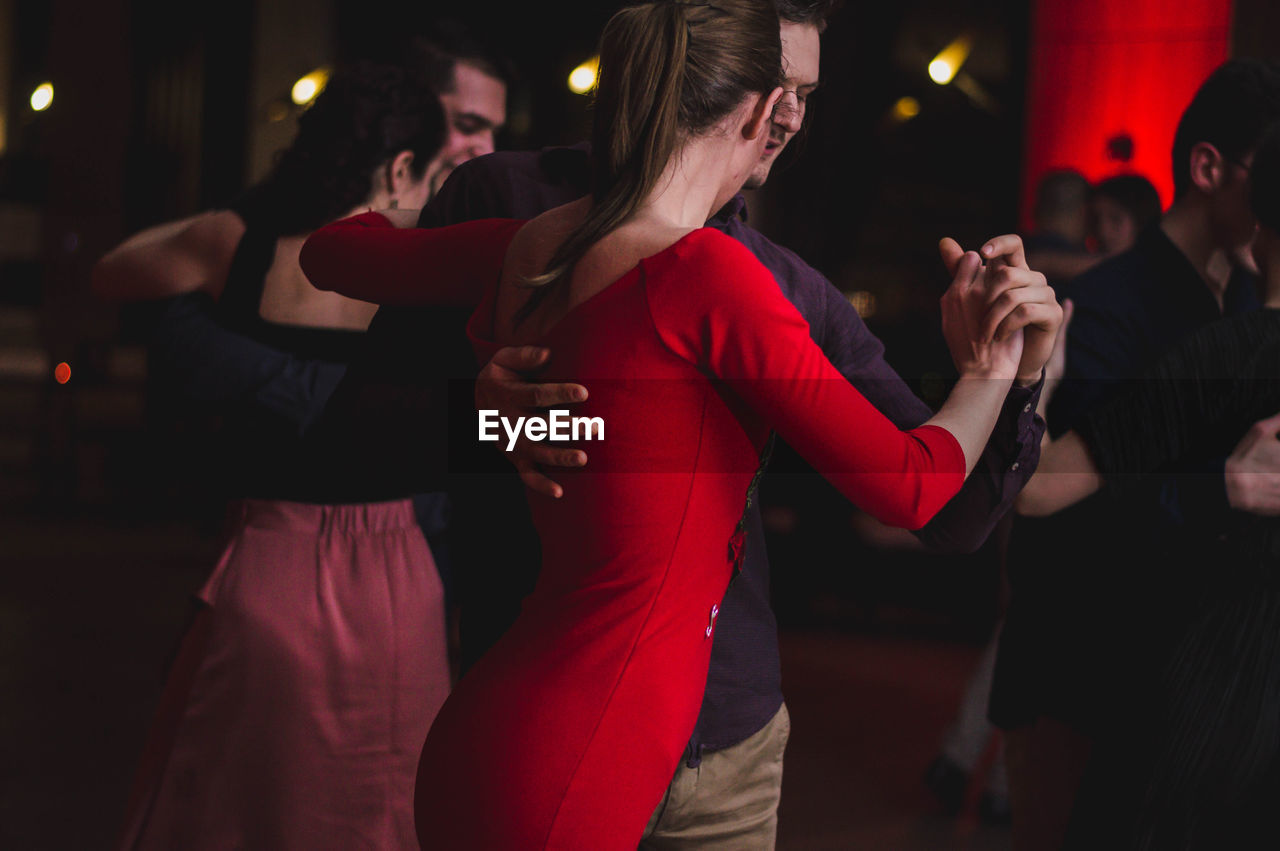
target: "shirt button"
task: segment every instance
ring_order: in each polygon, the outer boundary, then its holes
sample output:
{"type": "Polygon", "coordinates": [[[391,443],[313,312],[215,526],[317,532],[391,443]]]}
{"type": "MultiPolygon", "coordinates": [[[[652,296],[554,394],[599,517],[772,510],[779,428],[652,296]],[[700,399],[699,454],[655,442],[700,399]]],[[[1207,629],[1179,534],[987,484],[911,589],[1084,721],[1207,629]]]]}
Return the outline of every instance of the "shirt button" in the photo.
{"type": "Polygon", "coordinates": [[[1010,470],[1012,471],[1016,471],[1019,469],[1020,463],[1015,461],[1011,466],[1010,470]]]}

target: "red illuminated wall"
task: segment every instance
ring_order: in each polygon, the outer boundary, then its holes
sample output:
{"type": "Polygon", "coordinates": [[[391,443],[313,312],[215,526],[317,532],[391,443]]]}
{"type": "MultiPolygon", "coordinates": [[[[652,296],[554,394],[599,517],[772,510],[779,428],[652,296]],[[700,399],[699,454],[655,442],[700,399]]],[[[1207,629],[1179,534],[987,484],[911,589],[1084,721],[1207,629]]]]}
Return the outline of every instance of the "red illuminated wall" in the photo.
{"type": "Polygon", "coordinates": [[[1023,227],[1028,229],[1036,181],[1049,169],[1072,166],[1094,181],[1123,172],[1139,172],[1156,184],[1167,207],[1172,198],[1171,149],[1176,122],[1201,81],[1228,56],[1232,0],[1036,0],[1033,12],[1029,69],[1025,170],[1023,186],[1023,227]],[[1134,141],[1134,157],[1127,165],[1108,156],[1107,141],[1120,134],[1128,134],[1134,141]]]}

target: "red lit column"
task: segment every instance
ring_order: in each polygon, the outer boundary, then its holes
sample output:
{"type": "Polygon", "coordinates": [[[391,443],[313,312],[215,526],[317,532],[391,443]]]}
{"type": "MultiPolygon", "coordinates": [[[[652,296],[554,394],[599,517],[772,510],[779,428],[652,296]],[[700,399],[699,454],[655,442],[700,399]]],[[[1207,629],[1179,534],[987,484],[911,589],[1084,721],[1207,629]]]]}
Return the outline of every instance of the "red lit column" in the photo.
{"type": "Polygon", "coordinates": [[[1022,213],[1023,227],[1029,227],[1035,184],[1048,169],[1073,167],[1094,181],[1120,173],[1137,172],[1155,183],[1166,206],[1172,200],[1171,149],[1176,123],[1200,82],[1229,55],[1232,1],[1225,0],[1036,0],[1032,15],[1022,213]],[[1126,163],[1108,152],[1111,141],[1125,136],[1132,140],[1132,158],[1126,163]]]}

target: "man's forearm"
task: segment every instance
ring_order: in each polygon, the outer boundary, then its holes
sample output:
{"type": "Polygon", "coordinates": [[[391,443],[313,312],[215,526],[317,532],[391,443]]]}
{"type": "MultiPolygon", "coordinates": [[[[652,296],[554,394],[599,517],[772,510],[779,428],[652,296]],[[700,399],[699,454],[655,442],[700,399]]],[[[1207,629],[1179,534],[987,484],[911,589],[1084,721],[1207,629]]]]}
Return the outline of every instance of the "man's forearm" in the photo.
{"type": "Polygon", "coordinates": [[[1041,385],[1028,388],[1013,387],[1007,396],[993,433],[975,467],[962,488],[927,525],[915,533],[922,543],[935,552],[972,553],[981,546],[999,521],[1010,509],[1018,493],[1033,473],[1038,462],[1044,422],[1035,412],[1041,385]]]}
{"type": "Polygon", "coordinates": [[[169,392],[192,404],[214,406],[235,402],[256,404],[294,424],[301,434],[316,420],[345,371],[344,364],[299,358],[224,327],[216,318],[212,301],[203,295],[177,297],[158,306],[146,329],[152,375],[169,392]]]}
{"type": "MultiPolygon", "coordinates": [[[[1030,478],[1039,459],[1039,446],[1045,422],[1035,413],[1043,386],[1043,379],[1030,387],[1014,387],[1009,391],[988,443],[962,488],[925,527],[913,533],[930,549],[941,552],[971,552],[980,547],[1001,518],[1009,511],[1019,490],[1030,478]]],[[[817,322],[824,352],[841,373],[878,409],[901,429],[916,428],[934,415],[932,409],[917,397],[883,357],[884,350],[846,300],[832,297],[817,322]]]]}

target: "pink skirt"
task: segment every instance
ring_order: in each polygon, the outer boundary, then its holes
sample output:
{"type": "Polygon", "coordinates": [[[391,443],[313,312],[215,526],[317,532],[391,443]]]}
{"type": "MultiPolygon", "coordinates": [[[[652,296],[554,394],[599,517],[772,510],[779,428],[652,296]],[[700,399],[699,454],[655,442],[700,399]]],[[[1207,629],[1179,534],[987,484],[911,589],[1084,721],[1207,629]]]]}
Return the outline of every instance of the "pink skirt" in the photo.
{"type": "Polygon", "coordinates": [[[175,668],[164,703],[176,704],[166,721],[164,704],[148,748],[160,756],[143,760],[122,845],[131,849],[414,849],[413,794],[418,755],[431,723],[449,691],[443,589],[410,501],[331,506],[248,499],[239,504],[234,533],[200,596],[212,607],[190,635],[175,668]]]}

